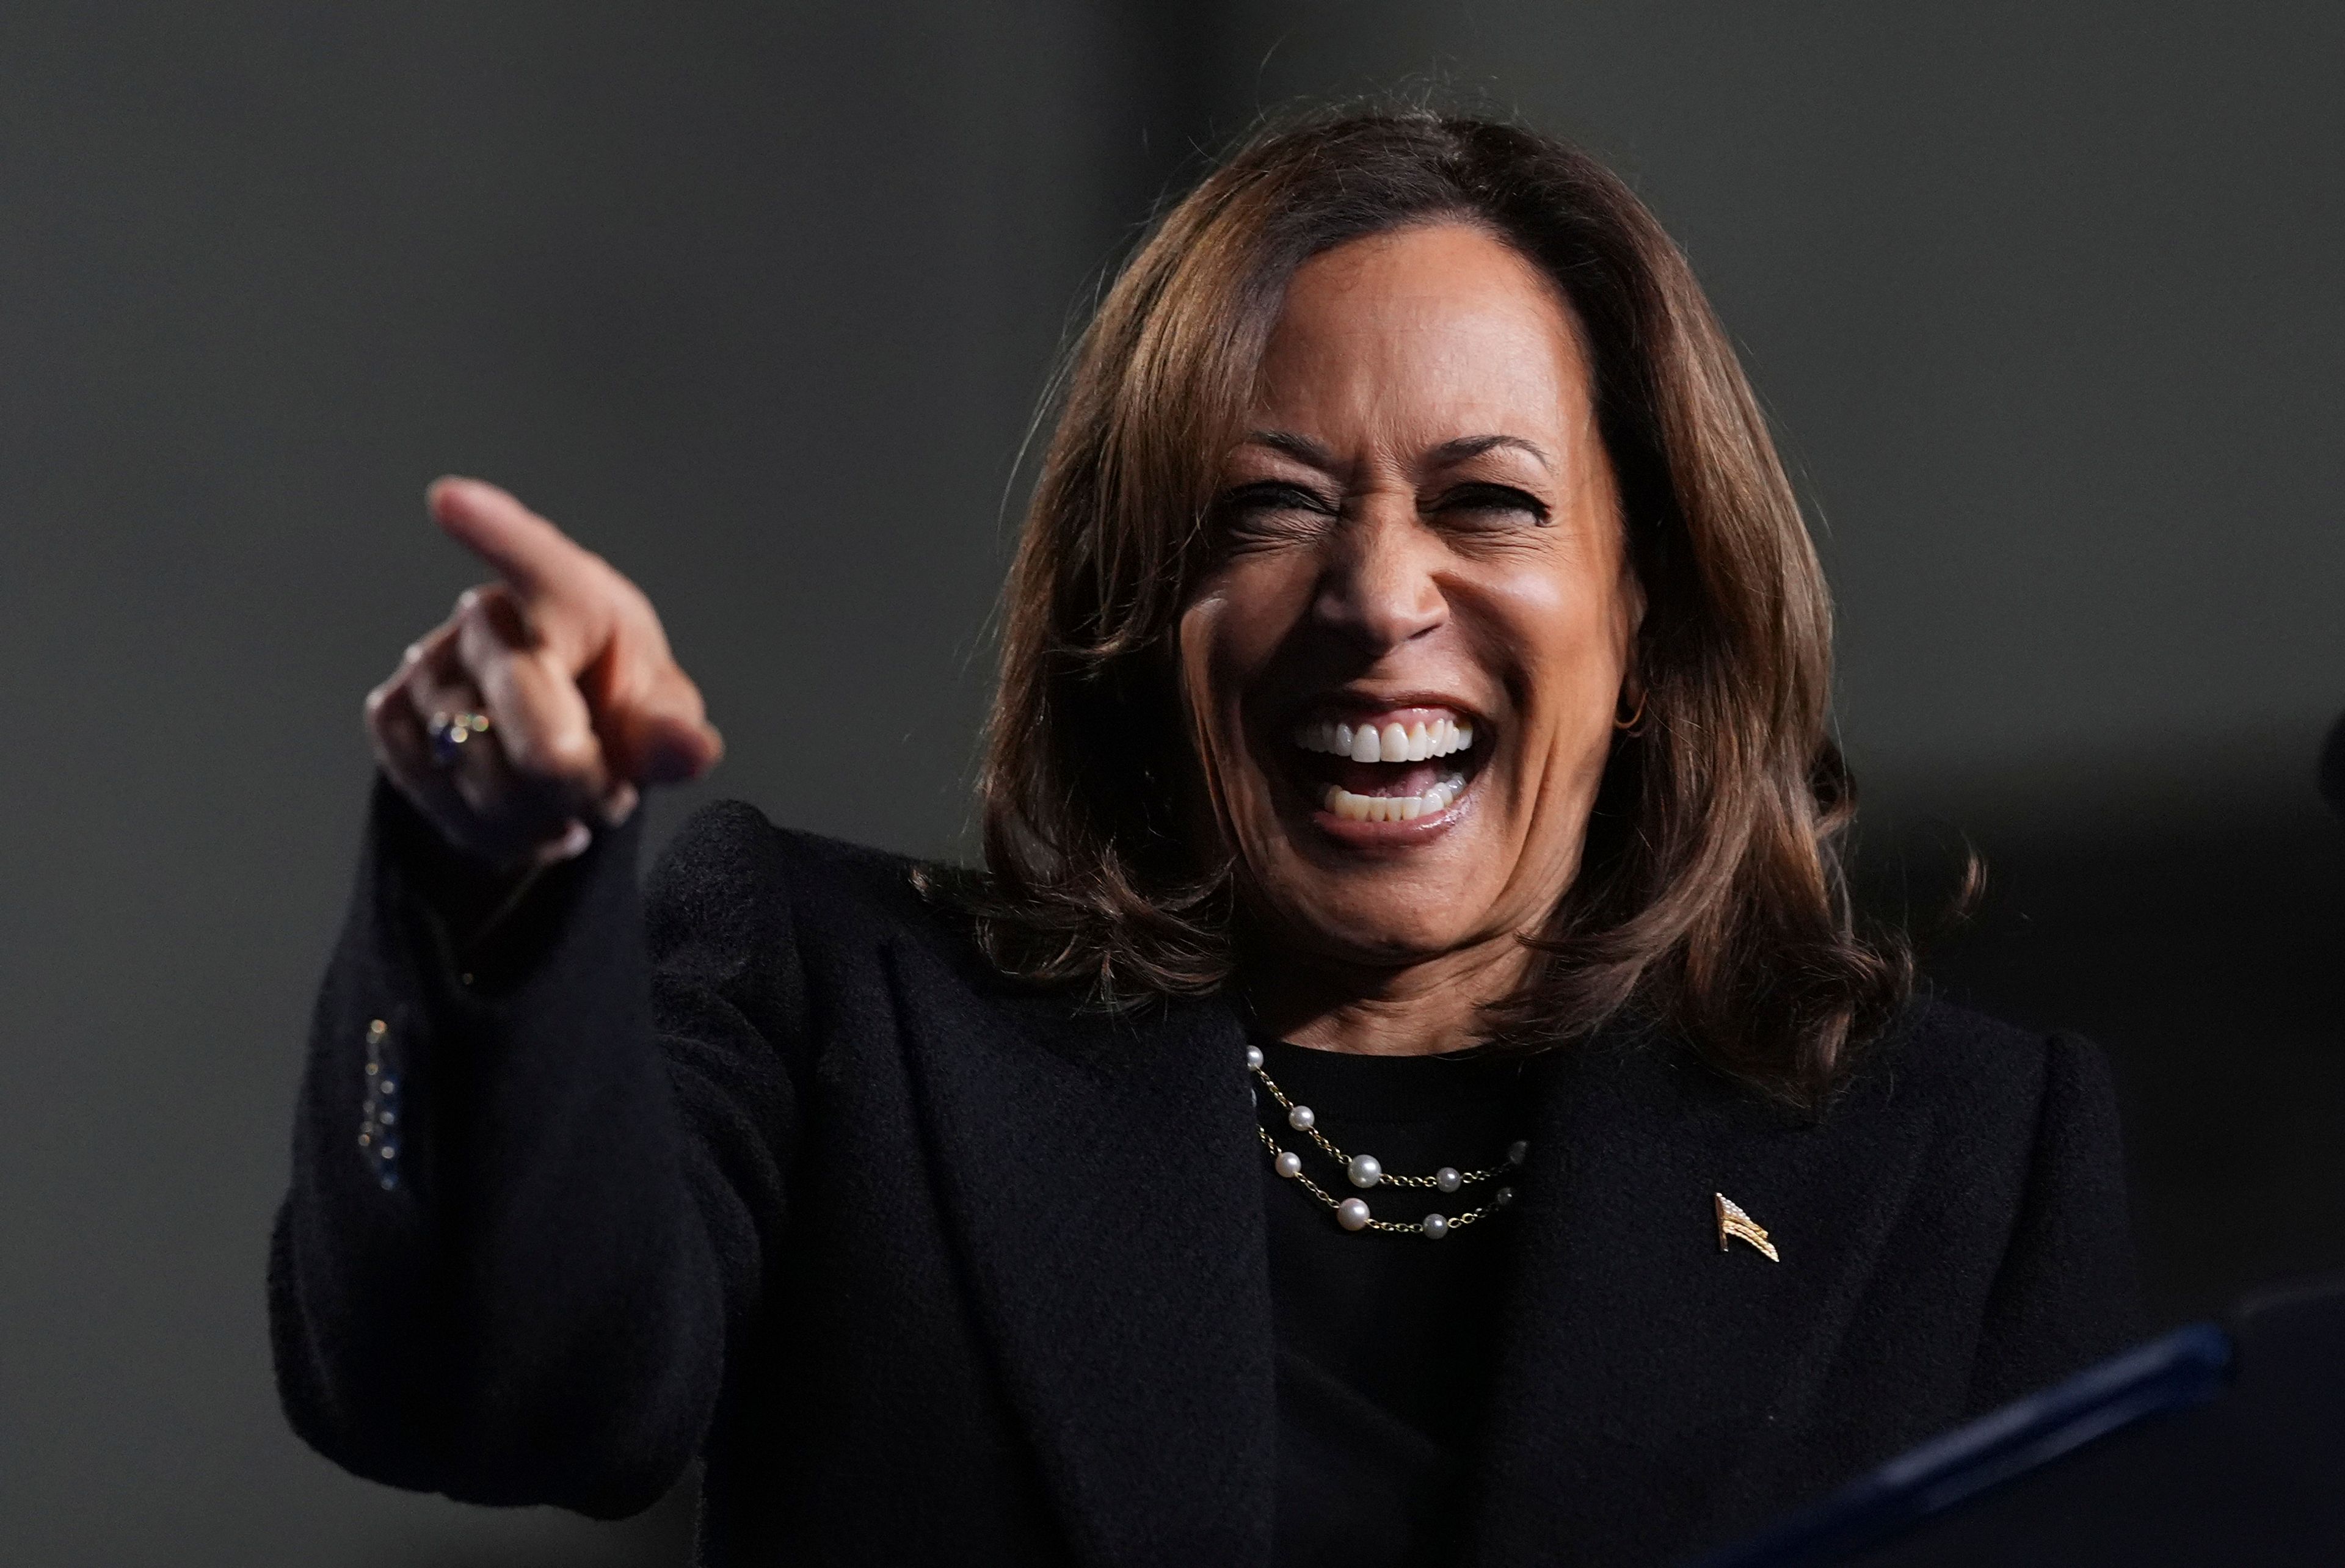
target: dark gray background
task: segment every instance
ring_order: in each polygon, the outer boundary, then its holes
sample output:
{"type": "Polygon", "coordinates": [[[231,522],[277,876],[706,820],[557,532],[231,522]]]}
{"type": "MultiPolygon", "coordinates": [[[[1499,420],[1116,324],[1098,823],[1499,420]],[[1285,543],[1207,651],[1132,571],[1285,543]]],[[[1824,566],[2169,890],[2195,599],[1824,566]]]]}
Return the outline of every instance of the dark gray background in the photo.
{"type": "Polygon", "coordinates": [[[2208,1311],[2253,1280],[2345,1263],[2345,839],[2309,789],[2319,733],[2345,696],[2340,149],[2345,16],[2334,5],[1229,4],[318,5],[206,4],[0,6],[0,1550],[22,1563],[651,1563],[681,1560],[689,1498],[624,1527],[411,1498],[342,1476],[286,1432],[270,1391],[260,1286],[308,999],[343,897],[367,771],[358,699],[473,573],[421,518],[421,485],[448,469],[506,481],[645,583],[733,744],[716,784],[796,824],[929,852],[966,844],[966,786],[1018,447],[1061,334],[1162,188],[1264,105],[1421,78],[1513,108],[1612,157],[1685,244],[1741,345],[1812,505],[1843,613],[1842,724],[1870,789],[1867,885],[1926,908],[1967,833],[1995,869],[1985,913],[1938,956],[1944,984],[2024,1022],[2083,1026],[2109,1046],[2126,1100],[2147,1273],[2161,1318],[2208,1311]]]}

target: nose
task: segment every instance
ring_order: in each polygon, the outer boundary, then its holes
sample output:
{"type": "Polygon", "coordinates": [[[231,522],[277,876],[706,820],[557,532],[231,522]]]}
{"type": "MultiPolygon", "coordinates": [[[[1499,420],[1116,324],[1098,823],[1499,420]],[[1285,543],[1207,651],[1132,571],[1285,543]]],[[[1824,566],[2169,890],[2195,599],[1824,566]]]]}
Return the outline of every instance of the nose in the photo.
{"type": "Polygon", "coordinates": [[[1335,531],[1314,602],[1316,619],[1373,655],[1381,654],[1442,626],[1448,615],[1447,602],[1436,575],[1438,546],[1418,524],[1412,509],[1404,506],[1362,514],[1335,531]]]}

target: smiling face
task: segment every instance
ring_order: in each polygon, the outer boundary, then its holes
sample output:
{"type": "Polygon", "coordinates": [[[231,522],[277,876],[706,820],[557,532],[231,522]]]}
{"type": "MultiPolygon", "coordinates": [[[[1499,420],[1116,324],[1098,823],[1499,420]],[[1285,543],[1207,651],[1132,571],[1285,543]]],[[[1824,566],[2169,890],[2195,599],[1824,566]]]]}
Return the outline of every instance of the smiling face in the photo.
{"type": "Polygon", "coordinates": [[[1178,657],[1198,754],[1219,830],[1236,854],[1250,926],[1287,956],[1387,970],[1478,953],[1511,977],[1520,952],[1513,935],[1537,927],[1572,881],[1609,745],[1641,602],[1627,561],[1614,481],[1597,429],[1589,372],[1570,313],[1553,285],[1520,255],[1480,228],[1446,222],[1357,239],[1315,258],[1295,272],[1261,365],[1247,436],[1225,458],[1216,510],[1218,556],[1180,617],[1178,657]]]}

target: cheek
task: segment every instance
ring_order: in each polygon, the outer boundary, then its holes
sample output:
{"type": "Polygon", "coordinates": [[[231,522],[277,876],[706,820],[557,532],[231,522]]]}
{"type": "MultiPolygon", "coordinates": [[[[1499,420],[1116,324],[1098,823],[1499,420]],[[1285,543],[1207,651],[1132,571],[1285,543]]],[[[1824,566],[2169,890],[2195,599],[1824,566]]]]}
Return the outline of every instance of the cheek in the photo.
{"type": "MultiPolygon", "coordinates": [[[[1212,738],[1228,739],[1254,657],[1244,632],[1247,618],[1233,607],[1227,593],[1215,590],[1203,594],[1184,611],[1178,624],[1178,653],[1183,694],[1193,736],[1201,745],[1212,738]]],[[[1207,747],[1209,766],[1213,749],[1207,747]]]]}
{"type": "Polygon", "coordinates": [[[1508,582],[1497,596],[1496,633],[1518,682],[1526,708],[1538,713],[1541,728],[1584,729],[1592,713],[1606,707],[1621,677],[1628,642],[1615,594],[1600,591],[1579,573],[1523,573],[1508,582]]]}
{"type": "Polygon", "coordinates": [[[1493,630],[1527,723],[1521,734],[1524,794],[1519,806],[1534,814],[1525,832],[1531,836],[1576,837],[1583,825],[1584,810],[1609,754],[1614,713],[1626,663],[1629,634],[1617,594],[1598,589],[1583,574],[1526,573],[1497,596],[1493,630]]]}
{"type": "Polygon", "coordinates": [[[1245,562],[1224,567],[1213,575],[1182,614],[1178,623],[1179,660],[1185,700],[1196,721],[1217,733],[1225,744],[1239,739],[1233,732],[1247,693],[1274,660],[1282,640],[1298,612],[1295,574],[1274,562],[1245,562]]]}

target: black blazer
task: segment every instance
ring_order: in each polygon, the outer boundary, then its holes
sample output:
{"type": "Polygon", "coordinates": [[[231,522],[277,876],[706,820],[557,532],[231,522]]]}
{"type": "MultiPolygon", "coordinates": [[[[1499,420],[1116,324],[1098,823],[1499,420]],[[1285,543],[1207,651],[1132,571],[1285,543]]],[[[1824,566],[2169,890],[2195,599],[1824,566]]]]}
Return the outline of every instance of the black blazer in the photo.
{"type": "MultiPolygon", "coordinates": [[[[641,1510],[704,1453],[706,1563],[1262,1564],[1272,1539],[1275,1415],[1261,1171],[1239,1023],[1219,1002],[1183,1002],[1120,1023],[1005,985],[909,886],[901,859],[773,827],[745,804],[711,806],[683,828],[638,902],[633,829],[614,834],[539,887],[496,958],[463,974],[425,894],[436,849],[426,828],[380,785],[353,906],[319,1002],[297,1118],[293,1179],[272,1239],[270,1310],[280,1396],[302,1437],[360,1475],[481,1502],[553,1502],[602,1517],[641,1510]]],[[[1529,1161],[1518,1183],[1511,1295],[1491,1313],[1500,1361],[1463,1560],[1487,1564],[1657,1563],[1730,1535],[1953,1422],[2102,1355],[2136,1331],[2113,1101],[2098,1053],[2073,1037],[2033,1037],[1948,1006],[1922,1004],[1819,1126],[1769,1108],[1668,1043],[1616,1038],[1553,1057],[1537,1072],[1529,1161]],[[1715,1192],[1767,1227],[1782,1260],[1717,1239],[1715,1192]]]]}

